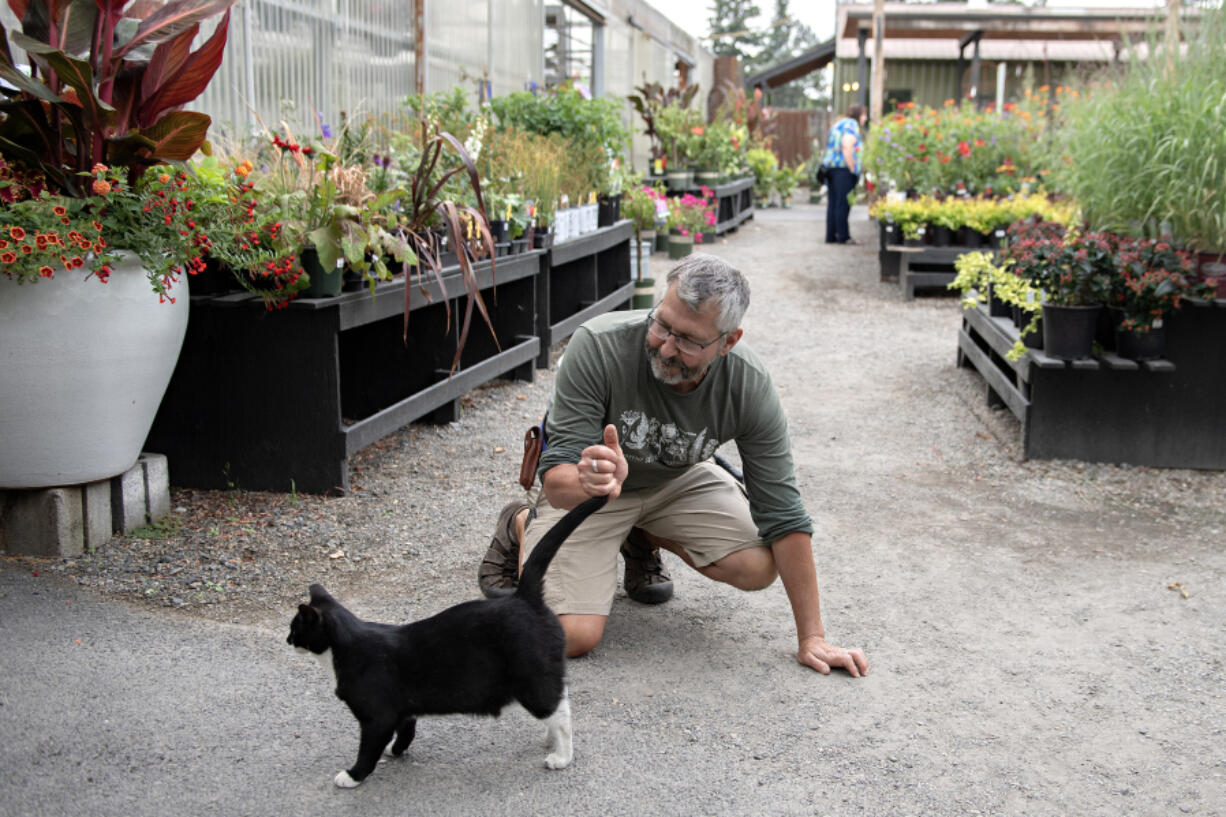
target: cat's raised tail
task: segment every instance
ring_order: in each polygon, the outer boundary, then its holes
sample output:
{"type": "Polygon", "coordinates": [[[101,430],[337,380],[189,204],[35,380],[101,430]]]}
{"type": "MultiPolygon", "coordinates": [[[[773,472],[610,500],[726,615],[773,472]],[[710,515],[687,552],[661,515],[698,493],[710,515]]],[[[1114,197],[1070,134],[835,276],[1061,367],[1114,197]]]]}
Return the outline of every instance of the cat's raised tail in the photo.
{"type": "Polygon", "coordinates": [[[548,531],[533,550],[525,562],[520,576],[515,596],[528,602],[535,607],[543,606],[542,583],[545,572],[549,564],[563,543],[582,521],[606,504],[608,498],[604,495],[586,500],[572,509],[548,531]]]}

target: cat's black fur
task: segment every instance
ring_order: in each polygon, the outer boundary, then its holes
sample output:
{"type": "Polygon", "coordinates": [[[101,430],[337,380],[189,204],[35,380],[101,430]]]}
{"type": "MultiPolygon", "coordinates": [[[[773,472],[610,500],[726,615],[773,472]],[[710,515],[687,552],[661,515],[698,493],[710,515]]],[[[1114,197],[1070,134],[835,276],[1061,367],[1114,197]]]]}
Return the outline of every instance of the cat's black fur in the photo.
{"type": "Polygon", "coordinates": [[[391,753],[400,756],[413,739],[418,716],[460,713],[497,716],[506,704],[517,700],[537,719],[548,719],[551,747],[546,762],[551,768],[563,768],[571,759],[569,707],[565,686],[565,636],[557,617],[545,605],[541,594],[544,571],[562,543],[583,519],[605,504],[606,497],[591,498],[573,509],[545,535],[524,564],[516,592],[506,598],[465,602],[424,620],[400,626],[362,621],[316,584],[310,587],[310,605],[302,604],[291,623],[288,644],[326,659],[329,649],[336,678],[336,695],[348,705],[362,729],[356,764],[335,777],[337,786],[354,787],[369,775],[394,735],[391,753]]]}

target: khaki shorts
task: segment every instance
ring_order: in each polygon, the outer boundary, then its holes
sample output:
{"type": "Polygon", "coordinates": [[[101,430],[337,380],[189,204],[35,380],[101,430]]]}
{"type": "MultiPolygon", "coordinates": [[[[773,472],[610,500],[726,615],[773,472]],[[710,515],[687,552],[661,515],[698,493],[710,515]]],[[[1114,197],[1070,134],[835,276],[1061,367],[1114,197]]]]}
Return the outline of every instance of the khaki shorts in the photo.
{"type": "MultiPolygon", "coordinates": [[[[704,567],[742,549],[764,545],[752,520],[744,488],[723,468],[709,461],[697,464],[673,480],[655,488],[623,493],[587,519],[569,537],[551,563],[545,575],[544,594],[547,605],[557,614],[609,615],[617,584],[618,553],[631,527],[638,527],[653,535],[679,544],[697,567],[704,567]]],[[[529,523],[523,544],[525,559],[548,530],[566,513],[549,505],[541,491],[536,503],[536,518],[529,523]]]]}

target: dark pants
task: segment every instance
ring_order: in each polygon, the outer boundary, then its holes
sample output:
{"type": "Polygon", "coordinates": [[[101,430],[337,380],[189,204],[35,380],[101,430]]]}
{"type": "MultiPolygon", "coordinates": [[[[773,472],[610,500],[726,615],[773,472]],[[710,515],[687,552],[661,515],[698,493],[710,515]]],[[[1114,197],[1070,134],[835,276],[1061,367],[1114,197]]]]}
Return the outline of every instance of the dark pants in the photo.
{"type": "Polygon", "coordinates": [[[846,168],[836,167],[828,170],[827,219],[826,243],[843,243],[850,239],[848,222],[850,210],[847,196],[858,184],[858,176],[846,168]]]}

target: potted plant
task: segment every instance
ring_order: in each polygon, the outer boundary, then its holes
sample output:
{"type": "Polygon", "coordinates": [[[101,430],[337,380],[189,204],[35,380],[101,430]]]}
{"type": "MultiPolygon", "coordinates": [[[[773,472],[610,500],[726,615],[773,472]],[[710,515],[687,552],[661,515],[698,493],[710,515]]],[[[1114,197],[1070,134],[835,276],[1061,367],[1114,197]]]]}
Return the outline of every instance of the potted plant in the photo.
{"type": "Polygon", "coordinates": [[[1115,332],[1116,350],[1121,356],[1134,359],[1149,359],[1161,357],[1165,352],[1165,323],[1171,312],[1180,307],[1184,295],[1201,293],[1190,286],[1188,278],[1195,271],[1195,260],[1191,253],[1176,251],[1168,240],[1121,238],[1113,260],[1117,271],[1108,303],[1115,332]]]}
{"type": "Polygon", "coordinates": [[[250,179],[253,166],[250,160],[240,161],[232,157],[224,162],[215,155],[202,157],[187,164],[185,171],[192,179],[193,203],[191,215],[198,228],[200,246],[206,266],[190,276],[188,281],[192,294],[218,294],[238,285],[262,297],[269,309],[282,308],[315,281],[314,275],[305,274],[296,249],[281,247],[283,225],[256,194],[254,181],[250,179]]]}
{"type": "Polygon", "coordinates": [[[680,192],[694,187],[694,171],[691,164],[697,153],[704,131],[702,117],[697,110],[677,104],[670,104],[656,111],[655,129],[659,136],[667,161],[665,166],[668,189],[672,192],[680,192]]]}
{"type": "Polygon", "coordinates": [[[680,196],[673,196],[668,199],[669,259],[679,259],[691,253],[695,241],[701,241],[703,231],[709,224],[713,217],[706,199],[687,193],[680,196]]]}
{"type": "Polygon", "coordinates": [[[775,155],[771,150],[764,148],[752,148],[746,152],[746,159],[754,177],[754,194],[758,207],[764,208],[769,204],[769,200],[775,184],[775,177],[778,167],[778,161],[775,155]]]}
{"type": "Polygon", "coordinates": [[[19,249],[1,279],[0,343],[13,367],[0,372],[0,417],[6,425],[0,435],[13,442],[0,465],[0,488],[77,484],[108,478],[126,470],[136,461],[174,367],[186,327],[188,300],[177,286],[181,272],[200,264],[198,237],[190,226],[190,179],[154,166],[191,157],[204,141],[211,120],[205,115],[180,109],[203,91],[221,61],[227,34],[231,0],[177,0],[162,6],[30,0],[20,6],[23,31],[1,31],[0,74],[8,86],[0,106],[0,154],[21,188],[7,185],[0,215],[8,242],[34,237],[30,252],[19,249]],[[16,268],[17,259],[33,257],[40,242],[49,247],[58,222],[58,239],[74,251],[32,270],[16,268]],[[212,34],[195,51],[191,48],[200,23],[221,16],[212,34]],[[24,50],[28,67],[13,55],[24,50]]]}
{"type": "MultiPolygon", "coordinates": [[[[479,242],[491,258],[491,273],[496,272],[493,239],[490,233],[478,172],[472,158],[458,138],[423,120],[413,139],[397,141],[402,153],[397,163],[403,168],[411,168],[395,221],[387,230],[405,241],[415,259],[419,283],[427,273],[433,276],[441,291],[447,291],[442,276],[443,239],[455,253],[467,298],[451,372],[459,366],[475,309],[480,312],[498,348],[498,339],[480,291],[469,246],[470,242],[479,242]],[[476,199],[475,207],[442,195],[454,179],[476,199]],[[455,153],[459,163],[449,166],[439,165],[445,147],[455,153]],[[442,225],[442,235],[432,228],[442,225]]],[[[405,280],[404,335],[407,340],[412,288],[405,280]]],[[[450,330],[450,302],[444,301],[447,318],[444,333],[450,330]]]]}
{"type": "Polygon", "coordinates": [[[654,302],[655,281],[647,275],[647,262],[655,243],[656,201],[664,195],[664,191],[643,185],[633,185],[625,191],[621,204],[621,217],[631,220],[635,230],[634,255],[636,274],[636,284],[633,304],[634,308],[650,308],[654,302]]]}
{"type": "Polygon", "coordinates": [[[791,168],[786,166],[780,167],[775,176],[775,186],[780,196],[782,206],[789,209],[792,205],[792,195],[802,178],[803,170],[803,165],[799,164],[791,168]]]}
{"type": "MultiPolygon", "coordinates": [[[[1167,59],[1143,59],[1138,47],[1130,46],[1130,59],[1112,64],[1090,93],[1060,99],[1053,153],[1066,159],[1057,166],[1060,184],[1081,203],[1086,218],[1095,228],[1152,240],[1167,234],[1172,245],[1201,254],[1203,264],[1215,263],[1226,249],[1226,188],[1221,178],[1226,106],[1219,104],[1226,93],[1226,80],[1219,68],[1226,59],[1226,10],[1218,6],[1199,13],[1196,24],[1187,27],[1185,45],[1167,59]]],[[[1155,33],[1148,36],[1149,53],[1160,46],[1155,33]]],[[[1219,287],[1219,297],[1226,293],[1226,286],[1219,287]]]]}
{"type": "Polygon", "coordinates": [[[1044,351],[1051,356],[1069,359],[1085,358],[1090,355],[1097,330],[1098,314],[1109,294],[1114,270],[1113,256],[1115,249],[1113,238],[1106,235],[1066,229],[1061,225],[1029,220],[1010,227],[1007,257],[1014,260],[1016,270],[1045,294],[1042,311],[1044,351]]]}
{"type": "Polygon", "coordinates": [[[663,109],[674,106],[688,108],[700,89],[697,84],[679,88],[666,89],[658,83],[648,82],[635,89],[637,93],[626,97],[644,122],[644,133],[650,141],[651,175],[664,177],[668,153],[664,138],[658,128],[658,116],[663,109]]]}

